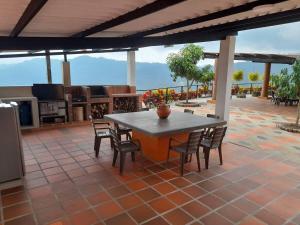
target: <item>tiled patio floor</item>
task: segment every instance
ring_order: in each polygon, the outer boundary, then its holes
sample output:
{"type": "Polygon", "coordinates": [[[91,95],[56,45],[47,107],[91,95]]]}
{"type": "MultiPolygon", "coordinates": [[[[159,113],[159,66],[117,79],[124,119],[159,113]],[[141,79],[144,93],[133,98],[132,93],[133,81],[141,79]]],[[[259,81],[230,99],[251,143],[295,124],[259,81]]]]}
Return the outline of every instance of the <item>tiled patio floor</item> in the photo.
{"type": "MultiPolygon", "coordinates": [[[[196,165],[194,161],[186,166],[185,177],[178,177],[177,160],[166,165],[147,162],[144,171],[138,158],[134,164],[128,158],[124,175],[119,177],[118,168],[111,167],[112,153],[108,142],[104,142],[101,146],[100,158],[95,160],[93,150],[93,132],[90,126],[78,126],[24,134],[24,145],[27,175],[25,187],[1,191],[1,205],[0,224],[10,225],[53,224],[57,225],[68,224],[82,225],[95,224],[116,224],[120,225],[133,224],[211,224],[215,225],[238,224],[248,225],[253,224],[300,224],[300,165],[294,157],[299,156],[298,151],[280,151],[269,149],[243,147],[234,143],[234,139],[241,138],[230,134],[223,147],[224,161],[224,166],[218,165],[218,155],[213,151],[208,171],[203,169],[200,173],[196,172],[196,165]]],[[[230,130],[240,124],[231,124],[230,130]]],[[[240,135],[243,135],[244,129],[240,129],[240,135]]],[[[201,167],[205,162],[202,158],[201,167]]]]}

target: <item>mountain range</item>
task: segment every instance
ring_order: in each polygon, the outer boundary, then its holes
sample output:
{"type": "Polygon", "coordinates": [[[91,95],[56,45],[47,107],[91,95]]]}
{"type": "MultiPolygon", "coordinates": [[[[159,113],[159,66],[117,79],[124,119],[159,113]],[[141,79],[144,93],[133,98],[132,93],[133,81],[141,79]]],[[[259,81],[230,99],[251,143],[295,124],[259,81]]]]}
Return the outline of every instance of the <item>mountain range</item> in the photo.
{"type": "MultiPolygon", "coordinates": [[[[127,62],[104,58],[97,58],[89,56],[82,56],[70,59],[71,69],[71,81],[73,85],[90,85],[113,84],[126,84],[127,62]]],[[[21,86],[31,85],[34,83],[46,83],[47,81],[45,58],[35,58],[23,62],[12,64],[0,64],[0,86],[21,86]]],[[[149,89],[169,86],[180,85],[180,81],[173,82],[167,64],[159,63],[136,62],[136,69],[137,89],[149,89]]],[[[264,70],[264,65],[260,63],[244,62],[237,62],[233,65],[235,70],[242,69],[245,75],[243,82],[248,82],[247,74],[250,72],[258,72],[262,74],[264,70]]],[[[51,59],[51,66],[53,83],[62,83],[62,77],[61,60],[55,59],[51,59]]],[[[271,73],[279,73],[281,69],[286,67],[290,69],[290,65],[274,64],[273,63],[271,73]]]]}

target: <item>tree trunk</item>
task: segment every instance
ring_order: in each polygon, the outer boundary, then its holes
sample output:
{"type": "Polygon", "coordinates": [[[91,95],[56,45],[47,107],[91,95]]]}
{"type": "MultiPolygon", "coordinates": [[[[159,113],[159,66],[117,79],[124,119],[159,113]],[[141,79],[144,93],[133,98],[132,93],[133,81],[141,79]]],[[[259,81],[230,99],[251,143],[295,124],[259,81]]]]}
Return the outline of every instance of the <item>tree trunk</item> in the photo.
{"type": "Polygon", "coordinates": [[[187,79],[187,88],[186,99],[186,103],[188,103],[189,97],[189,82],[187,79]]]}
{"type": "Polygon", "coordinates": [[[300,113],[300,97],[299,99],[298,107],[297,114],[296,125],[298,125],[299,127],[300,113]]]}

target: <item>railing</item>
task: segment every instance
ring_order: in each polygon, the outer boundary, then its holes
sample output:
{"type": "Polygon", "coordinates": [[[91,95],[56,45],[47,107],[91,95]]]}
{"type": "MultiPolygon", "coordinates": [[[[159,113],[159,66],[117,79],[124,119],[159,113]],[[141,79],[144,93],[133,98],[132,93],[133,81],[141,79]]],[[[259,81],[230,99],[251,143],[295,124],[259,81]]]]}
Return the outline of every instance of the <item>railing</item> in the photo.
{"type": "MultiPolygon", "coordinates": [[[[186,93],[187,87],[186,85],[182,85],[180,86],[172,86],[160,88],[148,89],[138,89],[137,92],[138,93],[142,94],[148,91],[152,91],[163,90],[165,91],[165,95],[164,97],[166,102],[168,102],[168,93],[170,93],[170,90],[175,90],[176,93],[180,93],[181,95],[184,93],[186,93]]],[[[200,87],[204,87],[203,86],[202,84],[196,84],[191,86],[190,91],[194,91],[197,93],[194,95],[198,96],[200,94],[199,89],[200,87]]],[[[211,93],[212,91],[212,83],[209,83],[208,86],[207,93],[211,93]]],[[[205,94],[206,98],[207,97],[212,95],[209,95],[205,94]]]]}

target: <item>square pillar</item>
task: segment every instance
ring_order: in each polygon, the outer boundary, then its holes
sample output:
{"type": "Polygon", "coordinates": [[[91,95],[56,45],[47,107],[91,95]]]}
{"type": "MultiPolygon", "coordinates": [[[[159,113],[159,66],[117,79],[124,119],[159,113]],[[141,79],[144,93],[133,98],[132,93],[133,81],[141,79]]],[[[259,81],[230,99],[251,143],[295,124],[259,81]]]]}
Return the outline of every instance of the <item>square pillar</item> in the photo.
{"type": "Polygon", "coordinates": [[[232,77],[234,57],[235,47],[235,40],[236,40],[235,36],[227,36],[225,40],[221,40],[220,45],[220,52],[218,61],[217,74],[217,84],[216,101],[215,114],[219,116],[222,119],[228,121],[229,119],[230,102],[231,96],[232,77]]]}
{"type": "Polygon", "coordinates": [[[262,87],[261,96],[261,97],[266,98],[268,98],[268,92],[270,79],[271,67],[271,63],[265,63],[264,78],[262,87]]]}
{"type": "Polygon", "coordinates": [[[217,85],[217,74],[218,62],[218,58],[216,58],[214,62],[214,72],[215,74],[213,84],[212,96],[212,100],[216,100],[216,96],[217,90],[216,91],[217,85]]]}
{"type": "Polygon", "coordinates": [[[127,85],[132,86],[136,86],[136,73],[135,56],[135,51],[128,51],[127,54],[127,85]]]}
{"type": "Polygon", "coordinates": [[[48,50],[46,50],[46,62],[47,74],[47,78],[48,84],[52,84],[52,77],[51,68],[51,64],[50,51],[48,50]]]}
{"type": "Polygon", "coordinates": [[[70,67],[70,62],[66,61],[63,61],[62,64],[62,77],[64,86],[69,87],[67,86],[71,86],[71,82],[70,67]]]}

